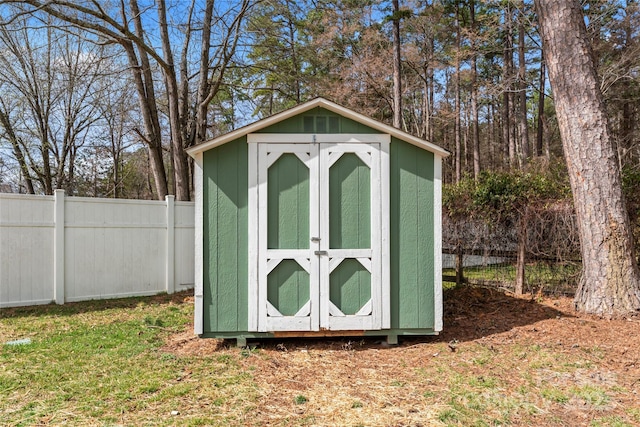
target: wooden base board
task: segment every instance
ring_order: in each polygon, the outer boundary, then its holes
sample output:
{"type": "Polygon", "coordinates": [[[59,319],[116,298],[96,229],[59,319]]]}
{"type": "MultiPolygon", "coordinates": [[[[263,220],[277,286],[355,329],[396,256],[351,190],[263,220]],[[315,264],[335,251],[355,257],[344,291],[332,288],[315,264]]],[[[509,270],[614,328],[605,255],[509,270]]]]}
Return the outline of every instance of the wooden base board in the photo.
{"type": "Polygon", "coordinates": [[[353,331],[333,330],[322,330],[320,331],[278,331],[272,332],[274,338],[284,338],[307,337],[322,337],[345,336],[364,336],[366,331],[360,330],[353,331]]]}

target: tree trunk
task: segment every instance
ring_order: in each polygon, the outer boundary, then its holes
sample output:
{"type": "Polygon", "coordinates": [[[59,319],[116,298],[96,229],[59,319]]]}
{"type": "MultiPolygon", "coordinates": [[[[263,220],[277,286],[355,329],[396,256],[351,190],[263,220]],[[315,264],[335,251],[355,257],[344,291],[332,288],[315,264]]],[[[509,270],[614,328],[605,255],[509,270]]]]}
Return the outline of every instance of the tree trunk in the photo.
{"type": "Polygon", "coordinates": [[[503,121],[502,126],[504,147],[508,157],[508,163],[510,168],[516,167],[516,150],[515,141],[512,137],[512,120],[511,109],[513,108],[512,95],[513,44],[512,37],[512,13],[508,4],[504,13],[504,20],[503,67],[503,75],[502,77],[504,89],[503,94],[503,112],[502,116],[503,121]]]}
{"type": "Polygon", "coordinates": [[[166,16],[166,8],[164,0],[157,0],[158,14],[163,53],[167,66],[164,70],[164,74],[168,101],[168,114],[169,118],[172,150],[171,149],[174,171],[174,187],[176,200],[181,201],[190,201],[190,191],[189,187],[190,181],[186,154],[182,140],[183,134],[181,130],[180,103],[179,86],[177,81],[166,16]]]}
{"type": "MultiPolygon", "coordinates": [[[[47,59],[45,63],[45,73],[48,85],[44,89],[39,85],[35,85],[35,90],[42,98],[38,99],[36,109],[38,113],[38,123],[40,142],[40,148],[42,159],[42,179],[45,195],[53,195],[54,186],[53,183],[50,152],[52,147],[51,146],[49,136],[49,118],[51,110],[51,94],[53,78],[53,73],[51,65],[53,60],[51,50],[47,48],[46,55],[47,59]]],[[[48,27],[47,34],[47,41],[50,46],[52,42],[52,30],[48,27]]]]}
{"type": "Polygon", "coordinates": [[[213,17],[213,1],[208,0],[205,5],[203,20],[203,31],[200,49],[200,56],[201,60],[200,65],[199,72],[201,76],[198,87],[196,105],[196,133],[194,141],[191,143],[196,144],[207,140],[207,119],[208,103],[203,102],[207,99],[209,93],[210,85],[208,78],[208,59],[210,55],[211,43],[211,25],[213,17]]]}
{"type": "MultiPolygon", "coordinates": [[[[434,114],[435,110],[435,98],[434,100],[435,87],[434,68],[429,66],[429,71],[427,75],[428,81],[428,87],[429,119],[429,125],[427,135],[427,141],[434,141],[434,128],[435,126],[434,121],[432,118],[434,114]]],[[[432,57],[435,50],[435,39],[432,37],[430,40],[430,50],[432,57]]]]}
{"type": "Polygon", "coordinates": [[[402,93],[401,70],[401,52],[400,31],[399,0],[392,0],[393,8],[393,98],[394,102],[393,123],[393,127],[400,129],[402,125],[402,93]]]}
{"type": "Polygon", "coordinates": [[[541,156],[543,153],[544,120],[545,91],[545,75],[546,73],[544,59],[541,59],[540,67],[539,86],[538,90],[539,92],[538,106],[537,129],[535,152],[535,156],[541,156]]]}
{"type": "Polygon", "coordinates": [[[423,101],[422,128],[422,132],[423,138],[430,141],[431,139],[429,138],[431,125],[430,118],[431,113],[430,108],[430,101],[429,84],[427,76],[428,74],[428,69],[425,64],[424,70],[423,89],[424,94],[423,101]]]}
{"type": "Polygon", "coordinates": [[[471,24],[473,33],[471,42],[472,46],[471,59],[471,110],[472,132],[472,141],[473,163],[474,179],[478,179],[481,170],[480,153],[479,115],[478,110],[477,66],[476,37],[475,2],[473,0],[469,2],[471,24]]]}
{"type": "Polygon", "coordinates": [[[640,275],[634,254],[634,245],[625,201],[622,193],[620,172],[592,54],[580,2],[576,0],[535,0],[548,70],[572,189],[580,234],[583,272],[575,298],[575,305],[578,310],[603,316],[623,316],[635,313],[640,309],[640,275]]]}
{"type": "Polygon", "coordinates": [[[16,135],[8,114],[4,111],[0,109],[0,125],[5,131],[5,136],[9,141],[12,147],[13,151],[26,185],[28,194],[35,194],[35,189],[33,183],[25,157],[20,146],[20,143],[16,135]]]}
{"type": "Polygon", "coordinates": [[[151,112],[152,107],[144,96],[146,92],[142,71],[137,59],[133,45],[129,43],[122,43],[128,57],[134,82],[138,93],[138,100],[145,130],[145,134],[138,134],[147,146],[150,166],[154,180],[157,199],[162,201],[168,193],[166,174],[159,137],[156,133],[151,112]]]}
{"type": "MultiPolygon", "coordinates": [[[[158,200],[163,200],[168,193],[168,187],[163,157],[161,133],[151,67],[147,53],[143,49],[139,50],[140,61],[139,65],[133,42],[124,39],[121,43],[127,55],[136,87],[145,130],[144,141],[147,145],[158,200]]],[[[139,38],[144,39],[144,32],[137,0],[130,0],[129,2],[133,15],[133,21],[136,33],[139,38]]],[[[122,3],[121,12],[124,23],[128,20],[122,3]]]]}
{"type": "Polygon", "coordinates": [[[464,252],[462,243],[460,238],[457,243],[456,250],[455,266],[456,272],[456,285],[459,286],[465,283],[464,275],[464,262],[463,264],[464,256],[464,252]]]}
{"type": "MultiPolygon", "coordinates": [[[[295,13],[291,9],[291,0],[286,0],[285,3],[286,22],[288,42],[290,49],[292,71],[295,75],[294,83],[295,85],[294,89],[296,104],[300,104],[302,101],[302,88],[303,84],[301,76],[302,67],[299,62],[299,58],[297,46],[296,33],[295,13]]],[[[400,46],[399,33],[399,23],[398,26],[398,47],[400,46]]]]}
{"type": "Polygon", "coordinates": [[[518,121],[521,146],[522,164],[526,163],[530,155],[528,129],[526,88],[527,90],[526,73],[525,44],[524,13],[525,4],[523,0],[520,6],[518,28],[518,98],[519,102],[518,121]]]}
{"type": "Polygon", "coordinates": [[[496,124],[494,108],[494,104],[493,100],[487,105],[488,123],[488,136],[487,140],[488,144],[488,163],[490,168],[495,168],[496,148],[495,143],[497,133],[495,128],[496,124]]]}
{"type": "Polygon", "coordinates": [[[460,75],[460,60],[461,40],[459,14],[459,9],[457,4],[456,6],[456,50],[454,54],[455,56],[455,92],[454,97],[455,109],[454,128],[455,150],[455,182],[457,183],[461,181],[462,177],[462,157],[461,134],[461,118],[460,75]]]}
{"type": "Polygon", "coordinates": [[[526,214],[521,214],[519,219],[518,230],[518,243],[517,252],[516,271],[515,296],[521,296],[523,293],[525,282],[526,249],[527,225],[527,221],[528,219],[526,214]]]}

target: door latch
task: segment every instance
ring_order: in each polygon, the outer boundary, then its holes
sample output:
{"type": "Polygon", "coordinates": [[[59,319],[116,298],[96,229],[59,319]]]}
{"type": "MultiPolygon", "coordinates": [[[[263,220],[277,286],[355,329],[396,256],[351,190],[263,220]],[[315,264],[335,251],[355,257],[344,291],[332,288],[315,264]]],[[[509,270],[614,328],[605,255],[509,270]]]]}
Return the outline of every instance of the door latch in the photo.
{"type": "Polygon", "coordinates": [[[314,251],[314,254],[317,255],[328,255],[328,252],[325,250],[321,250],[319,251],[314,251]]]}
{"type": "Polygon", "coordinates": [[[310,238],[311,242],[320,242],[321,238],[319,237],[312,237],[310,238]]]}

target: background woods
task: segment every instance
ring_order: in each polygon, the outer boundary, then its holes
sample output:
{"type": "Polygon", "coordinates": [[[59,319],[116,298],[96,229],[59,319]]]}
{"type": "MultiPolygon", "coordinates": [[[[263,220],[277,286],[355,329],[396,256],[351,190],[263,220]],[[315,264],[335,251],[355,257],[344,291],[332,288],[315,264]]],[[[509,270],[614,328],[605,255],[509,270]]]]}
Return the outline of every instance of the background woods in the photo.
{"type": "MultiPolygon", "coordinates": [[[[228,2],[197,0],[185,2],[131,0],[111,3],[3,0],[1,4],[0,133],[1,181],[4,191],[50,194],[57,187],[74,194],[160,198],[171,192],[184,201],[190,197],[190,171],[184,148],[317,96],[323,96],[448,148],[453,154],[445,166],[445,183],[456,183],[466,176],[477,178],[482,171],[525,169],[529,163],[547,163],[563,155],[533,4],[528,1],[368,1],[328,0],[295,2],[287,0],[228,2]]],[[[632,171],[638,168],[640,152],[637,124],[640,13],[635,1],[585,1],[584,10],[621,169],[632,171]]]]}

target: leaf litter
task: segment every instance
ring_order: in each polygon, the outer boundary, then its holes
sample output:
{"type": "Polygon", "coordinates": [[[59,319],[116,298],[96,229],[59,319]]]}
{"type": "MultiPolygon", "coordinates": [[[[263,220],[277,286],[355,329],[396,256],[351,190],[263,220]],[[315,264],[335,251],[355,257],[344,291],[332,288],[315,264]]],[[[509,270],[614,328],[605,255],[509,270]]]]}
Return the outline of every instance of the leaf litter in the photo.
{"type": "Polygon", "coordinates": [[[203,339],[194,336],[190,329],[168,337],[164,350],[182,356],[201,357],[224,354],[236,361],[240,369],[250,373],[257,394],[252,403],[250,413],[235,419],[242,425],[349,425],[396,426],[493,424],[510,425],[602,425],[631,426],[640,424],[640,359],[639,318],[607,320],[574,312],[571,298],[530,296],[517,298],[497,290],[479,287],[460,287],[445,292],[444,311],[444,331],[437,337],[402,337],[398,346],[385,346],[381,338],[348,337],[269,339],[250,341],[248,349],[237,349],[233,340],[203,339]]]}

